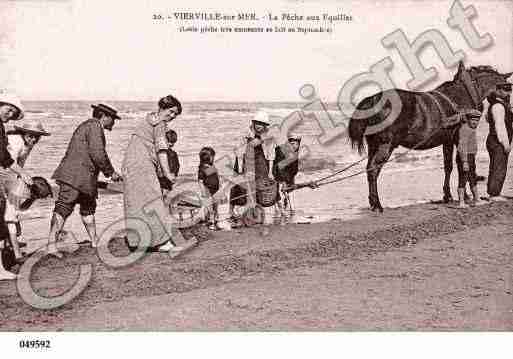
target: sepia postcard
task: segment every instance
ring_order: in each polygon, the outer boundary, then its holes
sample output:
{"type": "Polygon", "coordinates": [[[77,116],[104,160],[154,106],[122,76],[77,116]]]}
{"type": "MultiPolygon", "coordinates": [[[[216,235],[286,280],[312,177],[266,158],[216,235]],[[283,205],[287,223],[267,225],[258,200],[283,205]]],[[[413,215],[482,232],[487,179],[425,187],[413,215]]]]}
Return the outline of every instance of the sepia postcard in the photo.
{"type": "MultiPolygon", "coordinates": [[[[513,330],[513,166],[510,154],[513,131],[512,91],[513,77],[513,3],[501,0],[361,0],[193,1],[8,0],[0,2],[0,256],[0,331],[5,332],[406,332],[507,332],[513,330]]],[[[17,351],[50,351],[53,345],[51,336],[24,335],[16,343],[17,351]]]]}

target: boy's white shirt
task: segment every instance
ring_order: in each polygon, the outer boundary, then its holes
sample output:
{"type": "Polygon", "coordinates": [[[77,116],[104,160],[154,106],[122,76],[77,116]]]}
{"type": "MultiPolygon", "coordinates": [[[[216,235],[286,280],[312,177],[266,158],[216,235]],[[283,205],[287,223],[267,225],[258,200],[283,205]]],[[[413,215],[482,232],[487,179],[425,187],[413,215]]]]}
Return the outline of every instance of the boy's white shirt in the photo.
{"type": "Polygon", "coordinates": [[[505,111],[503,106],[495,103],[492,107],[492,115],[494,120],[495,128],[496,133],[499,140],[502,144],[509,144],[509,141],[505,124],[505,111]]]}
{"type": "MultiPolygon", "coordinates": [[[[262,148],[264,153],[265,158],[270,161],[272,161],[275,159],[275,155],[276,143],[275,138],[272,134],[270,130],[261,135],[262,144],[262,148]]],[[[245,153],[246,149],[247,141],[247,137],[254,138],[256,134],[251,130],[249,130],[247,136],[242,138],[240,144],[236,150],[236,155],[238,158],[239,166],[243,165],[242,164],[242,159],[245,153]]]]}
{"type": "Polygon", "coordinates": [[[11,134],[7,136],[8,140],[8,144],[7,149],[10,154],[12,158],[20,167],[24,167],[24,165],[29,155],[32,150],[32,147],[27,146],[24,141],[22,135],[16,134],[11,134]]]}

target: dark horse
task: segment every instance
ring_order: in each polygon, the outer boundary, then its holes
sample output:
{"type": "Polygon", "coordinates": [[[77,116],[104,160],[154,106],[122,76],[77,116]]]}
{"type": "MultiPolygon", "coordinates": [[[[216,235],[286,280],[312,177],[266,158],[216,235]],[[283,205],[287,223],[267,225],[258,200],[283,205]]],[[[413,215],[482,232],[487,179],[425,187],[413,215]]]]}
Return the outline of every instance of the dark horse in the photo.
{"type": "Polygon", "coordinates": [[[450,177],[453,167],[453,153],[454,147],[457,143],[457,123],[451,124],[448,118],[454,118],[461,110],[476,109],[482,110],[482,103],[486,96],[496,88],[496,84],[508,78],[512,73],[502,74],[489,66],[479,66],[466,69],[461,61],[457,72],[452,81],[445,82],[434,90],[429,92],[414,92],[397,89],[383,91],[362,100],[357,106],[349,122],[349,136],[353,148],[357,148],[360,154],[364,151],[364,136],[367,142],[368,148],[367,174],[369,189],[369,202],[372,211],[383,211],[378,195],[377,182],[382,166],[388,161],[394,149],[401,145],[409,149],[422,150],[443,146],[445,178],[443,187],[444,195],[444,201],[448,202],[452,200],[450,188],[450,177]],[[389,117],[394,112],[393,104],[400,100],[400,111],[396,112],[392,122],[389,117]],[[373,113],[367,114],[375,109],[373,113]],[[380,107],[376,106],[379,102],[380,107]]]}

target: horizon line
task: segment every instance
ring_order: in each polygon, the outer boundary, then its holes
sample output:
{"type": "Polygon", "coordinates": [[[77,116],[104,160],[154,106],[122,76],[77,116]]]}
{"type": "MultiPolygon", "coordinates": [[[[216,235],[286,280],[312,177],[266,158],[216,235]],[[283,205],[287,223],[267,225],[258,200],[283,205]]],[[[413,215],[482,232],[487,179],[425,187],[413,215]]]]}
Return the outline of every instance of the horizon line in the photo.
{"type": "MultiPolygon", "coordinates": [[[[186,103],[305,103],[310,101],[302,99],[296,100],[182,100],[179,102],[186,103]]],[[[124,100],[116,99],[118,100],[100,99],[93,100],[91,99],[47,99],[43,100],[37,99],[31,99],[23,100],[22,98],[22,102],[80,102],[101,103],[124,102],[137,102],[152,103],[156,103],[159,101],[151,100],[124,100]]],[[[328,104],[338,104],[338,101],[328,101],[324,100],[321,102],[328,104]]]]}

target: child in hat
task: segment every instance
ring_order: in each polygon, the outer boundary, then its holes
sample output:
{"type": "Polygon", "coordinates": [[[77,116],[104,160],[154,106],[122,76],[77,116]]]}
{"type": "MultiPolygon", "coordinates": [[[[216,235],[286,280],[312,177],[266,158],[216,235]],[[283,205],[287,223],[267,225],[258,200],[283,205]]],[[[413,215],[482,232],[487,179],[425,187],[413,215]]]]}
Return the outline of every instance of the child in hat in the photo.
{"type": "MultiPolygon", "coordinates": [[[[19,125],[14,125],[14,130],[7,131],[8,145],[8,150],[13,160],[22,168],[23,168],[31,152],[35,146],[40,140],[42,136],[49,136],[50,134],[43,127],[39,121],[34,120],[32,121],[26,121],[19,125]]],[[[17,259],[21,259],[21,253],[18,248],[18,243],[25,242],[18,236],[21,231],[19,221],[19,207],[23,194],[18,191],[25,186],[24,182],[15,175],[11,175],[7,182],[6,188],[8,197],[4,216],[4,220],[7,225],[9,232],[9,236],[17,259]]]]}
{"type": "MultiPolygon", "coordinates": [[[[15,279],[16,275],[8,270],[19,260],[18,247],[15,247],[17,237],[21,236],[21,226],[18,217],[20,213],[29,209],[36,200],[46,198],[52,196],[52,188],[45,178],[36,176],[32,178],[32,185],[28,186],[23,181],[18,181],[16,189],[13,190],[17,192],[17,197],[19,200],[19,205],[15,207],[11,207],[13,212],[5,216],[12,220],[9,223],[9,233],[2,233],[3,237],[10,236],[10,244],[5,241],[0,243],[1,247],[0,252],[0,280],[5,279],[15,279]],[[11,225],[15,229],[14,236],[11,231],[11,225]]],[[[3,232],[6,227],[2,227],[3,232]]]]}
{"type": "Polygon", "coordinates": [[[464,208],[468,207],[465,201],[465,190],[466,184],[468,181],[472,193],[475,206],[484,203],[480,198],[478,193],[477,186],[476,169],[475,158],[477,151],[477,139],[476,130],[482,113],[476,110],[472,110],[467,113],[459,129],[458,136],[458,141],[456,161],[458,168],[458,189],[459,207],[464,208]]]}
{"type": "Polygon", "coordinates": [[[212,197],[219,191],[220,183],[218,173],[214,164],[215,156],[215,150],[211,147],[203,147],[199,154],[200,163],[198,169],[198,181],[202,190],[202,196],[210,201],[207,214],[209,225],[209,229],[214,230],[220,230],[218,223],[219,216],[218,211],[218,204],[212,197]]]}

